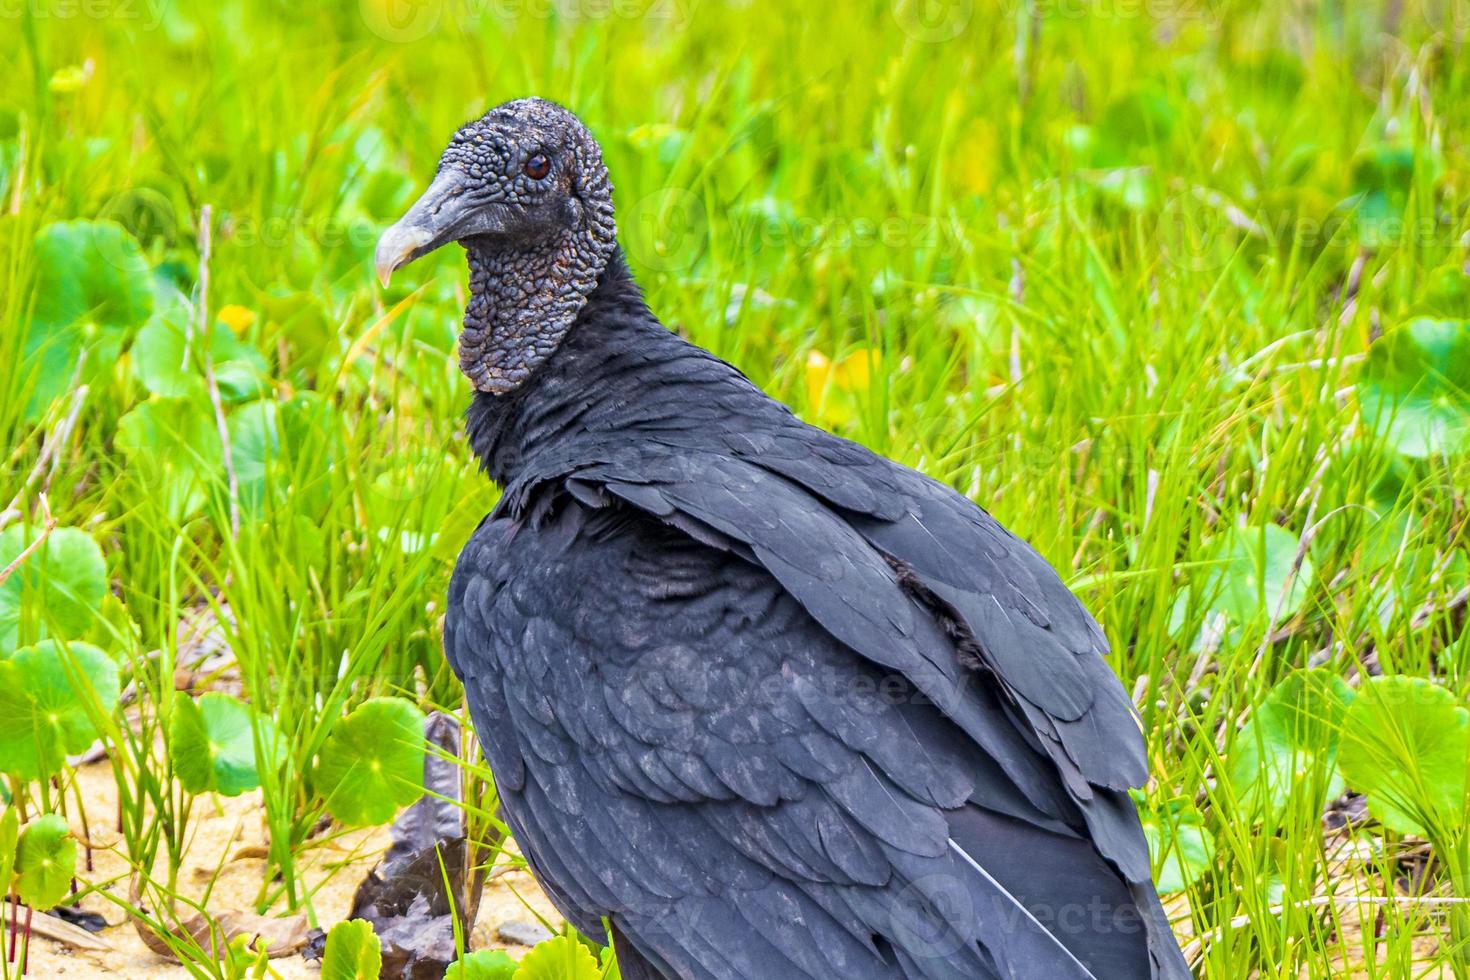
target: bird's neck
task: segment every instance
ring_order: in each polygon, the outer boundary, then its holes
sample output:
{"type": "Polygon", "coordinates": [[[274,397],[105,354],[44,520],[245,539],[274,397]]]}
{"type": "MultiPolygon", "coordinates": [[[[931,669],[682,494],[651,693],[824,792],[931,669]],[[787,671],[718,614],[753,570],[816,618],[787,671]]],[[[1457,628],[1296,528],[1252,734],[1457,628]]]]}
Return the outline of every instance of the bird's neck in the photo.
{"type": "Polygon", "coordinates": [[[677,411],[678,403],[698,395],[689,388],[701,373],[740,377],[735,370],[673,335],[651,314],[619,251],[612,256],[561,342],[517,389],[501,395],[479,390],[466,414],[468,440],[489,476],[504,487],[523,477],[571,466],[649,422],[649,412],[677,411]],[[688,366],[697,363],[700,369],[692,372],[688,366]]]}
{"type": "Polygon", "coordinates": [[[458,344],[461,368],[476,390],[496,395],[510,394],[530,379],[556,350],[602,279],[598,270],[605,271],[617,248],[611,201],[605,194],[595,194],[579,212],[586,219],[564,227],[553,239],[519,247],[502,241],[471,238],[465,242],[470,276],[470,295],[458,344]]]}

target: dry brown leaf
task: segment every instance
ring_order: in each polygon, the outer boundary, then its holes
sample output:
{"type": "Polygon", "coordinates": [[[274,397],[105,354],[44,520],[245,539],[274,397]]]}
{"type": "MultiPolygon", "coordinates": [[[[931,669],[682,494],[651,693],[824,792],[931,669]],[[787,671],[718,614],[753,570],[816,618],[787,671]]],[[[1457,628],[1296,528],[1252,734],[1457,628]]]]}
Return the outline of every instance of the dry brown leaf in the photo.
{"type": "MultiPolygon", "coordinates": [[[[260,938],[265,940],[269,958],[278,958],[296,953],[304,946],[307,938],[308,925],[305,913],[287,918],[261,916],[246,911],[228,911],[210,919],[197,913],[182,923],[182,932],[216,957],[224,952],[215,945],[222,933],[225,946],[238,937],[246,936],[252,948],[260,938]]],[[[137,919],[133,919],[135,926],[140,937],[150,950],[162,956],[173,957],[173,952],[162,938],[137,919]]],[[[176,931],[175,938],[183,938],[176,931]]]]}
{"type": "Polygon", "coordinates": [[[258,937],[267,942],[268,955],[273,958],[297,953],[304,946],[308,930],[308,921],[304,912],[288,918],[260,916],[250,912],[232,911],[219,915],[218,920],[230,941],[241,935],[250,937],[252,947],[258,937]]]}

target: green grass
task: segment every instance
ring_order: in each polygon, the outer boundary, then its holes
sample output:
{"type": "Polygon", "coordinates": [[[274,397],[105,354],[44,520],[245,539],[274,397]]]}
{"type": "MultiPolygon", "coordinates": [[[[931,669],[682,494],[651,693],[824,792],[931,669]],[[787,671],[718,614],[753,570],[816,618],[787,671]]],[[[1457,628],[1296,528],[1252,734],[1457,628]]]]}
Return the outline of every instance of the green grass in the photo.
{"type": "MultiPolygon", "coordinates": [[[[963,490],[1052,560],[1103,624],[1146,727],[1153,773],[1144,804],[1161,841],[1213,841],[1182,869],[1179,930],[1207,976],[1418,976],[1458,964],[1444,898],[1466,897],[1464,807],[1417,834],[1377,823],[1323,831],[1330,752],[1316,753],[1270,820],[1229,775],[1248,718],[1276,683],[1310,664],[1359,687],[1372,671],[1431,677],[1463,705],[1470,693],[1470,642],[1464,634],[1470,447],[1463,436],[1470,343],[1452,344],[1438,375],[1373,344],[1420,317],[1470,322],[1470,8],[1459,0],[1294,5],[1230,0],[793,4],[666,0],[300,4],[79,4],[31,0],[0,17],[0,508],[0,524],[80,526],[103,545],[112,597],[91,633],[137,686],[135,720],[101,718],[126,801],[122,822],[139,861],[183,847],[193,798],[175,783],[165,744],[185,624],[211,609],[239,660],[245,694],[285,735],[285,760],[261,773],[278,883],[262,882],[261,908],[311,904],[293,875],[325,804],[305,776],[343,709],[379,693],[458,707],[460,694],[439,653],[442,600],[454,555],[494,499],[458,432],[468,393],[453,356],[465,276],[456,248],[406,271],[385,294],[371,277],[375,237],[425,183],[452,129],[501,100],[534,93],[571,105],[601,139],[616,189],[622,239],[657,314],[805,415],[963,490]],[[202,208],[212,210],[206,323],[226,307],[241,342],[213,359],[244,358],[264,383],[227,396],[234,491],[202,386],[164,404],[145,386],[135,323],[35,347],[48,301],[36,234],[58,220],[115,219],[136,237],[153,278],[199,301],[202,208]],[[1405,401],[1377,413],[1363,374],[1394,393],[1416,385],[1451,428],[1417,450],[1405,401]],[[151,399],[156,418],[140,446],[118,423],[151,399]],[[1424,834],[1437,845],[1427,876],[1405,883],[1424,834]],[[1286,529],[1279,547],[1231,528],[1286,529]],[[871,368],[821,373],[815,354],[871,368]]],[[[8,781],[36,813],[57,805],[51,788],[8,781]]],[[[40,635],[46,611],[24,613],[21,640],[40,635]]]]}

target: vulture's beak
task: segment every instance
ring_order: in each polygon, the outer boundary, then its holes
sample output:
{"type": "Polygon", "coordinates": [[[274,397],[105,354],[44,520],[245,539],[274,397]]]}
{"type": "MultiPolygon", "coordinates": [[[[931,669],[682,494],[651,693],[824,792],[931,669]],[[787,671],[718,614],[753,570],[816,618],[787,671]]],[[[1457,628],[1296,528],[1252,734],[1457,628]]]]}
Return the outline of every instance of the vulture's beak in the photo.
{"type": "Polygon", "coordinates": [[[450,242],[478,235],[493,235],[507,230],[507,208],[502,204],[491,202],[472,203],[464,176],[454,169],[445,169],[439,173],[429,187],[401,218],[383,233],[376,247],[375,266],[378,277],[385,287],[396,269],[450,242]]]}

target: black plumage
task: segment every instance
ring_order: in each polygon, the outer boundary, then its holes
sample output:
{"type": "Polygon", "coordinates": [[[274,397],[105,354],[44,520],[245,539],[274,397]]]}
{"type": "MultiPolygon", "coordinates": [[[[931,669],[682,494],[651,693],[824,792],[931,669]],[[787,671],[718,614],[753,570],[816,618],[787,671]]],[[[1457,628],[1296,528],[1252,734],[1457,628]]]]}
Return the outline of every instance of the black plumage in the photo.
{"type": "MultiPolygon", "coordinates": [[[[472,300],[466,330],[535,350],[503,384],[496,366],[469,374],[480,389],[467,416],[470,443],[504,496],[468,542],[452,578],[445,628],[445,652],[461,679],[511,830],[547,895],[580,931],[601,938],[610,923],[625,978],[1136,978],[1189,976],[1150,881],[1147,848],[1127,790],[1147,778],[1142,737],[1127,695],[1104,661],[1104,635],[1050,567],[987,514],[947,486],[802,422],[727,364],[673,335],[650,313],[615,246],[601,231],[564,235],[567,213],[595,213],[600,202],[575,199],[577,178],[552,175],[544,202],[471,194],[465,207],[504,209],[474,227],[414,231],[430,219],[411,214],[385,236],[379,262],[386,270],[449,239],[463,241],[486,298],[472,300]],[[577,297],[570,320],[542,330],[505,310],[557,290],[577,297]],[[558,285],[565,261],[537,268],[535,243],[561,234],[595,280],[558,285]],[[536,286],[476,273],[509,249],[536,286]]],[[[590,137],[570,113],[536,99],[500,107],[465,130],[493,148],[507,176],[534,153],[563,168],[602,167],[590,137]]]]}

